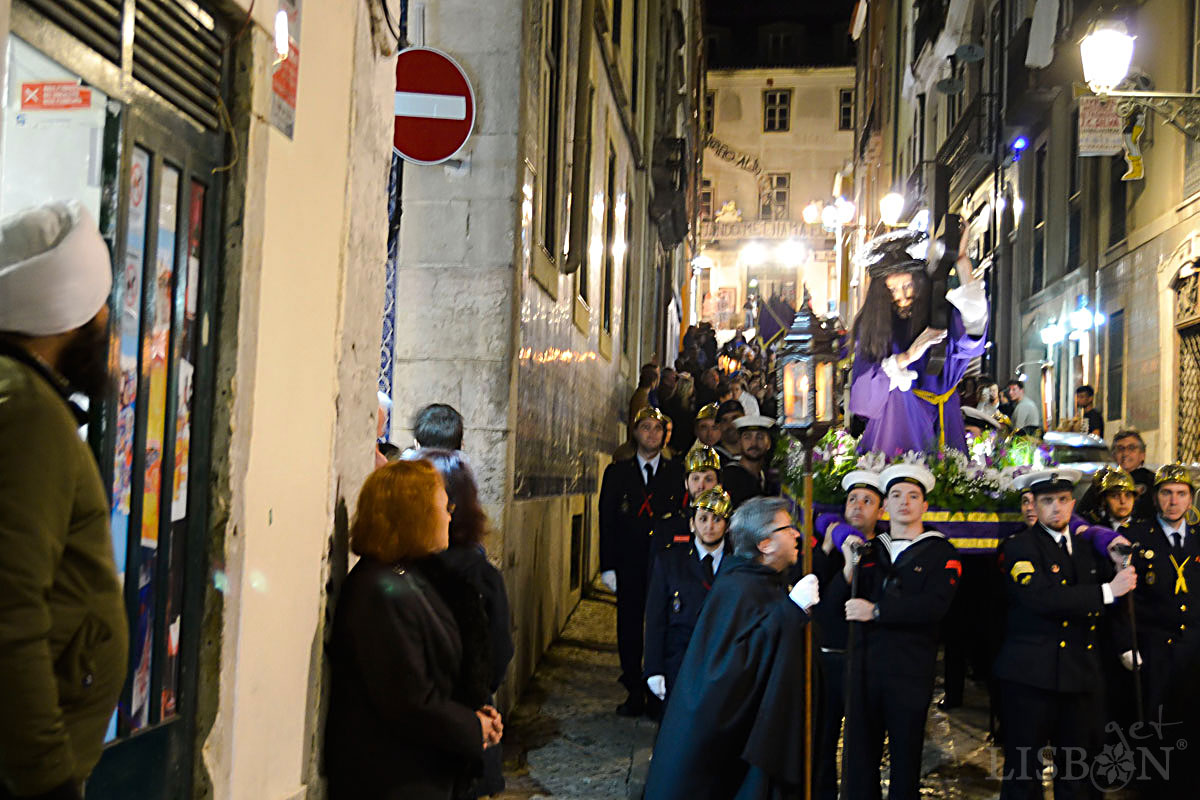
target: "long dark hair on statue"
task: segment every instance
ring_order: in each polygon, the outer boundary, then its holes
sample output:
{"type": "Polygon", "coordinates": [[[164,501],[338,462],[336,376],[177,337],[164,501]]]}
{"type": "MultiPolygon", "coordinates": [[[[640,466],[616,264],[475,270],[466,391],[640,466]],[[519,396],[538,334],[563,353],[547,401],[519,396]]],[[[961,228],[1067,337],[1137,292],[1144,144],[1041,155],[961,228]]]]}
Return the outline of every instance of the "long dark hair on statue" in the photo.
{"type": "Polygon", "coordinates": [[[884,277],[871,277],[865,300],[854,321],[853,336],[855,357],[876,364],[893,354],[893,335],[898,336],[900,351],[906,350],[928,324],[930,312],[930,281],[925,272],[918,269],[911,273],[914,281],[915,295],[911,314],[907,320],[901,320],[894,312],[892,297],[884,277]]]}

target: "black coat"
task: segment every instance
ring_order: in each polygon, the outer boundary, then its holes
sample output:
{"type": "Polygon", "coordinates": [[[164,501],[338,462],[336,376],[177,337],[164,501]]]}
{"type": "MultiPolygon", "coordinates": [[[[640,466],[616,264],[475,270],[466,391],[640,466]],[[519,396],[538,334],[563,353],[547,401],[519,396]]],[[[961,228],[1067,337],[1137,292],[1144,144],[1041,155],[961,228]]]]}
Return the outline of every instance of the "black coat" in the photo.
{"type": "Polygon", "coordinates": [[[765,465],[760,479],[754,476],[738,462],[725,463],[724,459],[720,477],[722,486],[729,494],[735,509],[739,507],[748,500],[754,497],[767,495],[774,496],[779,494],[779,487],[767,477],[765,465]]]}
{"type": "Polygon", "coordinates": [[[677,461],[662,457],[651,484],[647,487],[637,457],[615,462],[607,467],[603,476],[599,500],[600,570],[639,571],[643,580],[648,580],[649,563],[654,543],[651,539],[656,527],[664,521],[684,514],[685,478],[682,465],[677,461]]]}
{"type": "Polygon", "coordinates": [[[1113,577],[1113,564],[1079,536],[1072,539],[1072,555],[1069,559],[1051,535],[1037,524],[1006,539],[1001,546],[1001,564],[1006,573],[1008,607],[1005,637],[993,670],[998,678],[1051,692],[1092,692],[1101,689],[1100,636],[1098,629],[1107,613],[1118,613],[1118,606],[1105,606],[1101,585],[1113,577]]]}
{"type": "Polygon", "coordinates": [[[452,608],[468,609],[473,605],[483,619],[478,594],[434,557],[395,569],[363,557],[348,574],[338,598],[330,644],[331,691],[325,751],[330,800],[450,800],[480,771],[483,752],[481,726],[473,710],[486,702],[488,671],[463,672],[472,659],[486,658],[487,642],[484,628],[462,636],[452,608]]]}
{"type": "MultiPolygon", "coordinates": [[[[935,674],[940,624],[951,606],[961,575],[961,564],[956,550],[942,534],[930,532],[913,541],[899,556],[893,565],[886,544],[890,541],[889,534],[880,534],[871,540],[860,561],[857,597],[874,602],[878,613],[874,622],[860,623],[853,668],[864,671],[868,677],[877,673],[908,677],[931,683],[935,674]]],[[[822,604],[841,609],[850,597],[850,587],[840,569],[830,580],[830,596],[822,599],[822,604]]]]}
{"type": "Polygon", "coordinates": [[[644,795],[651,800],[713,800],[736,797],[742,800],[799,796],[803,773],[804,714],[804,626],[810,617],[787,596],[786,576],[756,562],[732,556],[723,563],[688,647],[659,733],[644,795]]]}
{"type": "Polygon", "coordinates": [[[504,582],[500,573],[488,560],[482,547],[466,545],[453,547],[438,556],[453,572],[465,580],[480,594],[487,621],[490,663],[489,689],[493,693],[499,689],[515,652],[512,638],[509,603],[504,582]]]}
{"type": "MultiPolygon", "coordinates": [[[[655,558],[647,597],[646,610],[644,663],[645,676],[663,675],[666,679],[668,693],[672,690],[687,647],[703,606],[712,587],[707,581],[694,540],[672,544],[655,558]]],[[[726,538],[721,562],[715,575],[721,575],[733,556],[726,538]]]]}

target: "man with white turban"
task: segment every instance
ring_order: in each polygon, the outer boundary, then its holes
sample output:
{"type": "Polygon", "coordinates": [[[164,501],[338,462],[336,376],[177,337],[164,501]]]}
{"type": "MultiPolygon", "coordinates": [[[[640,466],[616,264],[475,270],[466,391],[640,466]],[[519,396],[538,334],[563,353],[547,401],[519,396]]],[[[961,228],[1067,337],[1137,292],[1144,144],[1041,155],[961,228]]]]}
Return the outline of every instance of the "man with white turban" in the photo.
{"type": "Polygon", "coordinates": [[[52,203],[0,220],[0,721],[0,797],[81,800],[85,780],[100,757],[105,734],[126,677],[128,634],[122,588],[115,570],[107,497],[94,457],[77,432],[85,417],[68,399],[79,392],[100,400],[106,387],[108,300],[113,280],[108,249],[89,213],[76,203],[52,203]]]}

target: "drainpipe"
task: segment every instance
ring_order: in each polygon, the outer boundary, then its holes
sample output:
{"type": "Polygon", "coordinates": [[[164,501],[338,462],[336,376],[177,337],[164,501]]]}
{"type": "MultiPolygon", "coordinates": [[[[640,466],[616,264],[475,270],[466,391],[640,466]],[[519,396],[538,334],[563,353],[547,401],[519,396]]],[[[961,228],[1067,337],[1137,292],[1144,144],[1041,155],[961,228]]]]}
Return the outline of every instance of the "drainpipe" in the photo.
{"type": "Polygon", "coordinates": [[[595,0],[582,0],[580,36],[576,82],[570,213],[569,221],[570,237],[564,272],[573,274],[583,263],[586,246],[583,237],[586,227],[586,215],[591,212],[588,200],[587,171],[586,167],[590,152],[590,132],[588,128],[589,115],[585,106],[589,94],[594,30],[595,0]]]}

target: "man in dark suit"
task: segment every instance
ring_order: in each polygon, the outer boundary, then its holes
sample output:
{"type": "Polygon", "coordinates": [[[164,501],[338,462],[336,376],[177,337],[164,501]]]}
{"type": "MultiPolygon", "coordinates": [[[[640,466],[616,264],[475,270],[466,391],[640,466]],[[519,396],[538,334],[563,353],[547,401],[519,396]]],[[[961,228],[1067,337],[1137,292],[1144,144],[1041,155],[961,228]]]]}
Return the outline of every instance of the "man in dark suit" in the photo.
{"type": "Polygon", "coordinates": [[[861,535],[849,535],[841,542],[846,568],[832,580],[829,602],[843,606],[846,621],[857,624],[846,689],[848,696],[843,750],[842,797],[851,800],[879,797],[883,742],[886,734],[891,765],[889,799],[919,797],[921,758],[927,714],[932,697],[938,645],[938,628],[954,597],[962,568],[956,550],[941,533],[924,529],[923,517],[928,508],[925,497],[935,486],[934,476],[924,466],[901,464],[886,468],[878,478],[885,491],[884,507],[890,518],[890,532],[876,536],[859,560],[857,596],[852,596],[854,549],[868,545],[861,535]]]}
{"type": "Polygon", "coordinates": [[[1093,752],[1101,729],[1096,709],[1102,707],[1102,671],[1097,628],[1105,614],[1115,611],[1114,601],[1133,589],[1137,581],[1132,566],[1119,571],[1087,541],[1071,532],[1070,521],[1074,509],[1073,488],[1082,475],[1077,470],[1058,468],[1027,473],[1015,481],[1017,489],[1034,493],[1038,523],[1006,539],[1001,548],[1002,565],[1007,573],[1008,611],[1005,638],[993,669],[1000,685],[1005,757],[1001,800],[1043,798],[1041,750],[1049,744],[1055,753],[1055,797],[1083,796],[1090,791],[1086,757],[1081,766],[1073,754],[1093,752]]]}
{"type": "Polygon", "coordinates": [[[683,542],[674,542],[654,559],[646,607],[645,670],[647,685],[653,695],[665,701],[672,688],[703,605],[726,556],[732,554],[725,537],[733,507],[729,495],[718,486],[702,492],[691,502],[690,539],[683,542]]]}
{"type": "MultiPolygon", "coordinates": [[[[1200,526],[1187,520],[1196,489],[1188,469],[1175,463],[1161,467],[1155,475],[1153,498],[1158,512],[1153,520],[1137,523],[1124,531],[1135,545],[1132,562],[1138,576],[1134,599],[1146,718],[1186,724],[1183,732],[1173,731],[1170,738],[1197,742],[1200,701],[1195,679],[1200,669],[1200,599],[1188,596],[1200,590],[1200,526]]],[[[1186,759],[1177,753],[1168,785],[1157,786],[1153,794],[1157,797],[1194,796],[1196,789],[1194,759],[1186,759]]],[[[1134,652],[1125,650],[1120,658],[1127,671],[1134,667],[1134,652]]]]}
{"type": "Polygon", "coordinates": [[[737,432],[740,457],[736,462],[729,463],[723,462],[721,477],[722,485],[730,495],[735,509],[752,497],[779,495],[780,488],[767,474],[773,449],[771,431],[775,424],[774,419],[760,415],[740,416],[731,423],[737,432]]]}
{"type": "Polygon", "coordinates": [[[662,456],[666,426],[665,417],[654,407],[644,407],[634,417],[633,431],[638,451],[633,458],[612,463],[606,469],[602,480],[599,504],[601,580],[617,597],[617,634],[622,674],[620,680],[630,694],[616,711],[623,716],[640,716],[645,710],[645,687],[642,676],[643,632],[646,595],[655,540],[655,527],[683,512],[684,475],[682,465],[662,456]]]}

